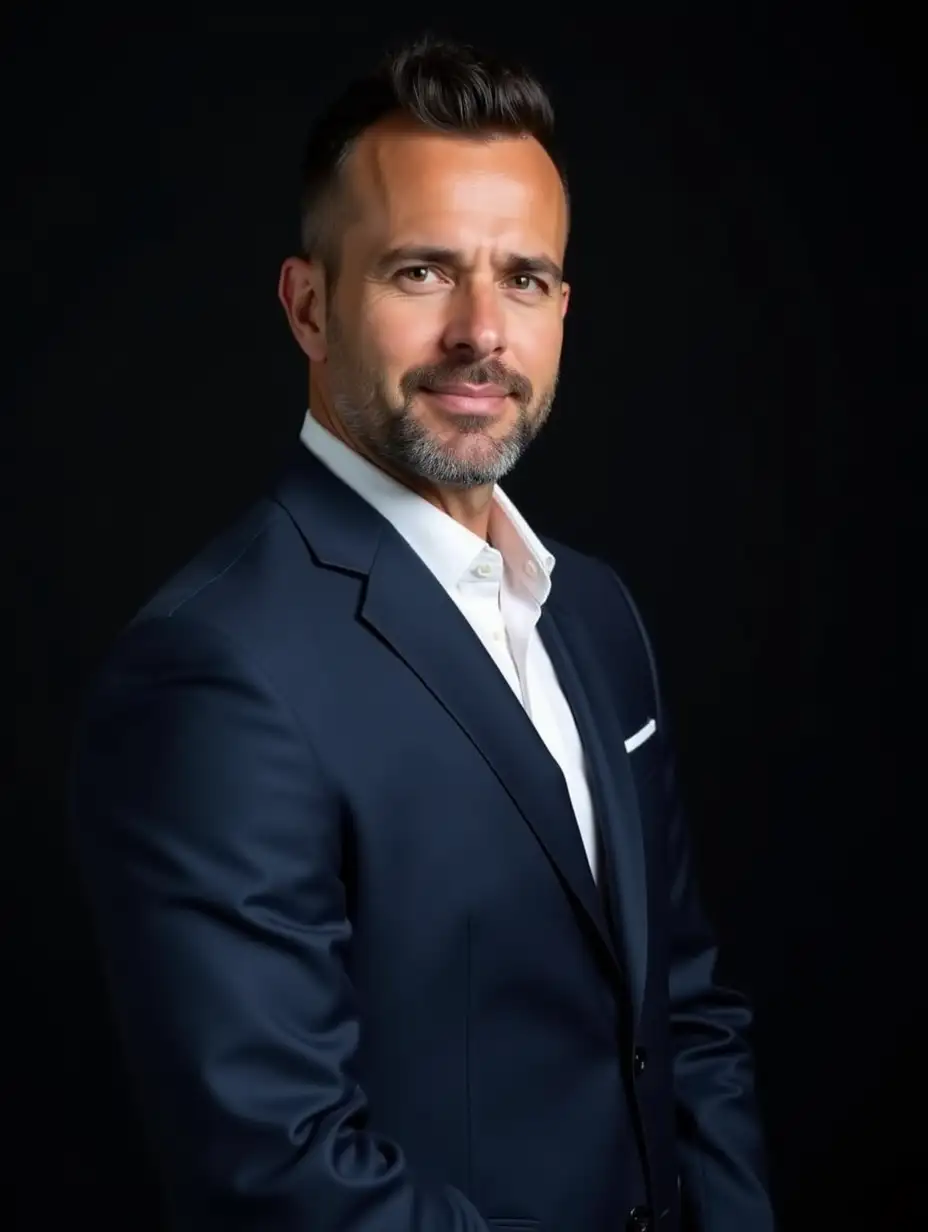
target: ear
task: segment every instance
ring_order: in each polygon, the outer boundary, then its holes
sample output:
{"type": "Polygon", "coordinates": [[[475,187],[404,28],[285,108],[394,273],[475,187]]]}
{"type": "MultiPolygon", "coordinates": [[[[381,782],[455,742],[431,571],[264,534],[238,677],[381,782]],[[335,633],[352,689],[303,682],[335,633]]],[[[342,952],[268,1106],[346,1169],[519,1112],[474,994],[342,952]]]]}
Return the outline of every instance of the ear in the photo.
{"type": "Polygon", "coordinates": [[[297,257],[288,257],[283,263],[280,273],[278,287],[278,297],[283,307],[292,332],[301,348],[310,360],[317,363],[325,361],[327,355],[325,285],[324,275],[320,263],[297,257]]]}

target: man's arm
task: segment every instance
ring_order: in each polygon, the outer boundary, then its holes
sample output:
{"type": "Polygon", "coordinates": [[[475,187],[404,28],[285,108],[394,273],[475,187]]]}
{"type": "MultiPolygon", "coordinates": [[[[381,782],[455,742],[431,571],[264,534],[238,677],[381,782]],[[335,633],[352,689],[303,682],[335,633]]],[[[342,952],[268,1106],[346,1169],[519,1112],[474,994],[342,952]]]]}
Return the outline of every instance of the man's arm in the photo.
{"type": "Polygon", "coordinates": [[[692,849],[677,782],[673,753],[652,649],[639,613],[623,584],[618,582],[640,629],[650,663],[657,718],[656,736],[662,750],[670,880],[669,920],[671,947],[669,987],[679,1154],[684,1206],[698,1232],[773,1232],[775,1222],[766,1182],[765,1149],[754,1092],[753,1058],[746,1037],[753,1017],[744,997],[716,982],[717,945],[700,903],[692,849]]]}
{"type": "Polygon", "coordinates": [[[365,1232],[487,1232],[471,1203],[452,1188],[419,1188],[399,1146],[369,1128],[366,1097],[351,1075],[359,1028],[355,999],[342,960],[350,935],[341,883],[339,806],[297,721],[233,645],[205,625],[175,617],[130,629],[100,678],[81,724],[73,771],[72,798],[78,853],[101,944],[115,1010],[145,1116],[164,1169],[177,1226],[201,1232],[307,1232],[312,1228],[365,1232]]]}

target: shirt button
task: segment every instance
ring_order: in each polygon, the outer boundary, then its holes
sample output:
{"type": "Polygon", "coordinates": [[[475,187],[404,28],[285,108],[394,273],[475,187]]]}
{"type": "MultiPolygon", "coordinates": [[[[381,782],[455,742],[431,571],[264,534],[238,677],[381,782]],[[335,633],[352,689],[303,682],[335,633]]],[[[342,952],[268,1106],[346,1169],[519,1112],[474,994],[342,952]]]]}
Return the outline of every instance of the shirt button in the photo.
{"type": "Polygon", "coordinates": [[[530,576],[535,576],[537,572],[537,564],[532,560],[528,560],[525,565],[525,572],[530,576]]]}
{"type": "Polygon", "coordinates": [[[493,631],[492,636],[494,641],[500,642],[504,640],[505,636],[505,631],[497,629],[493,631]]]}
{"type": "Polygon", "coordinates": [[[490,577],[493,571],[493,566],[486,562],[482,562],[475,567],[474,572],[477,575],[481,577],[490,577]]]}

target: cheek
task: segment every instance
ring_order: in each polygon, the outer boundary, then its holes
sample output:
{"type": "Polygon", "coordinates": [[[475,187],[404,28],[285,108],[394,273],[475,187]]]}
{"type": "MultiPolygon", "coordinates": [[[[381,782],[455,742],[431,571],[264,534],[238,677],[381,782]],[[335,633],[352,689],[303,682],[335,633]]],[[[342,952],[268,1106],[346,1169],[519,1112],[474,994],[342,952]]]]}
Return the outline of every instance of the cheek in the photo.
{"type": "Polygon", "coordinates": [[[421,301],[389,298],[370,304],[365,313],[365,333],[370,343],[371,352],[378,356],[382,367],[392,377],[397,378],[410,368],[434,361],[441,334],[441,320],[437,305],[426,304],[424,296],[421,301]]]}
{"type": "Polygon", "coordinates": [[[553,376],[558,367],[563,339],[563,325],[561,316],[552,314],[543,320],[518,321],[510,332],[509,345],[517,365],[533,380],[543,380],[553,376]]]}

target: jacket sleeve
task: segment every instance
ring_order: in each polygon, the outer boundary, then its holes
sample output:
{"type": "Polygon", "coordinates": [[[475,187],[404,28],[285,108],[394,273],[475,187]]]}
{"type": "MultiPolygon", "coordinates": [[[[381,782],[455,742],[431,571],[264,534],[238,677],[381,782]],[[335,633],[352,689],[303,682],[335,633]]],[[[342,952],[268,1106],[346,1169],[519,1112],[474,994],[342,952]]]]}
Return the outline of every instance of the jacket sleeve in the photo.
{"type": "Polygon", "coordinates": [[[315,1228],[348,1232],[486,1232],[486,1225],[462,1193],[418,1184],[399,1145],[376,1133],[352,1068],[359,1032],[357,1006],[343,960],[350,938],[341,873],[340,806],[302,729],[271,688],[220,631],[178,616],[140,623],[125,634],[95,683],[78,729],[70,792],[77,853],[103,956],[113,1006],[142,1109],[164,1174],[175,1226],[200,1232],[308,1232],[315,1228]]]}
{"type": "Polygon", "coordinates": [[[775,1221],[767,1186],[765,1148],[755,1096],[753,1056],[747,1039],[753,1016],[745,997],[717,980],[718,946],[700,901],[691,841],[679,790],[666,712],[663,707],[653,651],[640,616],[622,582],[618,582],[639,626],[650,664],[662,761],[670,892],[669,901],[659,907],[669,913],[670,947],[669,998],[678,1148],[684,1210],[688,1215],[688,1225],[702,1232],[773,1232],[775,1221]]]}

